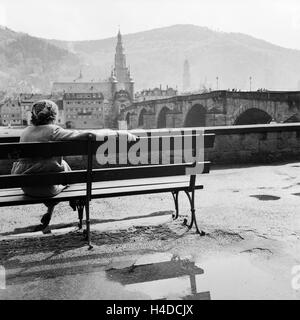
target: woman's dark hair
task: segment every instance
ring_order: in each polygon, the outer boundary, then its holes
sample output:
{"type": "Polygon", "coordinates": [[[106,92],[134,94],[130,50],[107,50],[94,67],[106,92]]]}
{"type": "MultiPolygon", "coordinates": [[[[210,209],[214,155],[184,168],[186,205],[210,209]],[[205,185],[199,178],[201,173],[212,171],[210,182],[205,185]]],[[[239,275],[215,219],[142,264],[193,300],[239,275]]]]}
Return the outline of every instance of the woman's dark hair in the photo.
{"type": "Polygon", "coordinates": [[[42,101],[35,102],[32,107],[32,113],[31,120],[32,124],[36,126],[41,125],[45,125],[50,123],[54,121],[56,118],[58,112],[58,108],[56,104],[52,101],[48,100],[40,100],[42,101]]]}

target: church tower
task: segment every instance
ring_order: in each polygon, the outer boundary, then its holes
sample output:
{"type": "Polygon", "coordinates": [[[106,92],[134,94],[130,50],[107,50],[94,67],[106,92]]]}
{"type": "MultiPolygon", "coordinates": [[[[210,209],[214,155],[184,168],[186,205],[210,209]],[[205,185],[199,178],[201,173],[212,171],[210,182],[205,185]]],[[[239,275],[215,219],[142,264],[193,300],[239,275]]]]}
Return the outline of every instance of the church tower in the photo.
{"type": "Polygon", "coordinates": [[[127,68],[126,63],[126,57],[124,51],[121,33],[119,29],[117,37],[117,43],[116,47],[114,68],[111,75],[110,79],[112,92],[113,102],[113,106],[111,114],[111,117],[116,120],[118,117],[122,117],[122,111],[127,107],[133,103],[134,99],[134,81],[131,76],[129,68],[127,68]]]}
{"type": "Polygon", "coordinates": [[[190,68],[188,60],[187,59],[184,61],[183,74],[183,91],[189,91],[190,89],[191,84],[190,83],[190,68]]]}
{"type": "Polygon", "coordinates": [[[129,82],[130,80],[130,74],[129,70],[126,66],[126,59],[122,42],[122,37],[119,29],[117,40],[116,50],[115,57],[115,68],[114,72],[116,77],[117,82],[129,82]]]}

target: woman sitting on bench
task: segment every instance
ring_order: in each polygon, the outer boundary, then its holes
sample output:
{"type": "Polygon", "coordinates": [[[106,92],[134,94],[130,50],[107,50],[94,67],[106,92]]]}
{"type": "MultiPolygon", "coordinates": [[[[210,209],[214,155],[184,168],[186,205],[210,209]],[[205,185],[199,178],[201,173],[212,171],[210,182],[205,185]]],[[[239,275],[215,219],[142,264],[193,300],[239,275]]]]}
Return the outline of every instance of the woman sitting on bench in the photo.
{"type": "MultiPolygon", "coordinates": [[[[55,141],[78,140],[83,140],[87,139],[88,135],[92,133],[96,136],[104,137],[105,136],[117,134],[126,134],[128,141],[135,141],[136,137],[128,132],[126,131],[116,131],[105,129],[94,131],[89,131],[67,130],[55,124],[58,113],[58,108],[56,104],[50,100],[42,100],[33,104],[31,121],[33,125],[28,127],[21,133],[20,142],[44,142],[55,141]]],[[[45,172],[54,172],[71,171],[71,169],[67,162],[60,157],[55,157],[44,159],[41,154],[41,159],[20,159],[13,163],[12,174],[29,174],[45,172]]],[[[25,194],[35,197],[52,197],[58,194],[68,186],[61,185],[49,185],[51,186],[31,187],[24,187],[22,188],[25,194]]],[[[45,202],[45,204],[48,209],[41,219],[41,225],[38,229],[46,231],[51,219],[54,208],[57,203],[49,202],[45,202]]],[[[70,203],[71,207],[74,208],[74,204],[70,203]]]]}

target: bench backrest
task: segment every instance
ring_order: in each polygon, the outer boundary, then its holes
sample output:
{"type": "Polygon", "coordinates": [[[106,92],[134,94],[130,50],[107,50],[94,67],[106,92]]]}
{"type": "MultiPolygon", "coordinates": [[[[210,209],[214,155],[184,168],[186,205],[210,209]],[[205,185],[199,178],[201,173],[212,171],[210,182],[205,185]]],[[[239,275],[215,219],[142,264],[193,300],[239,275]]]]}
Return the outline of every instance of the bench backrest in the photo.
{"type": "MultiPolygon", "coordinates": [[[[214,134],[205,134],[205,130],[195,130],[178,129],[167,132],[156,132],[155,137],[152,136],[150,131],[140,136],[140,141],[128,143],[127,148],[127,152],[138,143],[146,142],[148,149],[147,154],[149,161],[153,153],[157,152],[158,163],[147,163],[129,164],[119,163],[120,156],[124,151],[120,152],[118,142],[114,152],[106,152],[107,157],[115,152],[117,161],[113,164],[109,164],[100,168],[93,168],[93,160],[97,155],[99,148],[109,141],[95,141],[91,135],[87,141],[72,141],[37,143],[0,143],[0,159],[38,158],[42,157],[47,158],[55,156],[75,156],[79,155],[86,156],[86,169],[69,172],[53,173],[44,173],[25,175],[4,175],[0,176],[0,189],[17,187],[62,184],[87,183],[87,187],[90,191],[92,182],[145,178],[161,177],[186,175],[187,167],[193,167],[198,164],[194,161],[188,163],[182,156],[181,161],[174,159],[174,155],[177,155],[176,148],[184,148],[186,136],[190,136],[191,140],[190,146],[194,154],[197,152],[204,152],[204,148],[209,148],[213,147],[214,141],[214,134]],[[169,142],[171,159],[170,163],[164,163],[165,145],[164,140],[170,138],[169,142]],[[204,138],[200,151],[197,147],[198,139],[200,135],[204,138]],[[151,149],[153,139],[159,140],[155,145],[155,150],[151,149]],[[175,142],[175,138],[181,140],[182,144],[178,146],[175,142]]],[[[203,159],[198,163],[202,166],[201,172],[197,173],[209,173],[209,162],[203,159]]],[[[144,152],[135,148],[139,157],[144,152]]]]}

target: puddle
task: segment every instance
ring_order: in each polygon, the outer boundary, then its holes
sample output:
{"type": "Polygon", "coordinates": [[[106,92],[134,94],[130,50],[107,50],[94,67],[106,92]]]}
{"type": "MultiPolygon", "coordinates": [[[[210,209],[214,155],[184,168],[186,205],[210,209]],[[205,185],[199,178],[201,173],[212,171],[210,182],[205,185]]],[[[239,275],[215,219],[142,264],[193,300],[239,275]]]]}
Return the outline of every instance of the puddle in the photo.
{"type": "Polygon", "coordinates": [[[253,254],[257,256],[257,248],[253,248],[250,254],[246,251],[239,255],[214,256],[214,258],[205,260],[195,260],[190,257],[181,257],[166,253],[144,255],[135,260],[123,260],[117,257],[111,263],[106,262],[102,267],[98,263],[84,265],[73,263],[71,268],[53,270],[49,269],[39,273],[36,269],[26,270],[28,274],[22,273],[22,278],[18,272],[14,279],[11,274],[7,280],[7,290],[0,292],[0,299],[76,299],[123,300],[164,300],[168,299],[187,300],[240,299],[289,299],[295,297],[289,281],[280,273],[272,273],[264,266],[260,268],[252,263],[253,254]]]}
{"type": "Polygon", "coordinates": [[[257,200],[266,201],[278,200],[281,198],[277,196],[267,195],[250,195],[250,197],[253,197],[259,199],[257,200]]]}

